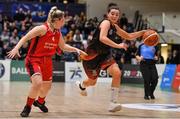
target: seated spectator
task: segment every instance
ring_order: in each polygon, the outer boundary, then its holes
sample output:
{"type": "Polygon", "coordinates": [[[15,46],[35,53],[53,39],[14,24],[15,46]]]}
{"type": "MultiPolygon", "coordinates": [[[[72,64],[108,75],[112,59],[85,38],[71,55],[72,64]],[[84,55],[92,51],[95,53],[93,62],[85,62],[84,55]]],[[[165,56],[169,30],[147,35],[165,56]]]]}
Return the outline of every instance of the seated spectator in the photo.
{"type": "Polygon", "coordinates": [[[168,56],[166,62],[166,64],[173,64],[173,55],[171,51],[172,50],[168,50],[168,56]]]}
{"type": "Polygon", "coordinates": [[[123,13],[121,18],[120,19],[120,26],[125,26],[123,25],[127,26],[128,22],[128,20],[125,13],[123,13]]]}
{"type": "Polygon", "coordinates": [[[81,42],[82,44],[83,40],[83,37],[79,30],[77,28],[73,37],[73,41],[76,42],[81,42]]]}
{"type": "Polygon", "coordinates": [[[135,55],[137,51],[137,48],[135,44],[136,44],[136,41],[130,41],[130,45],[129,49],[131,53],[131,58],[135,58],[135,55]]]}
{"type": "Polygon", "coordinates": [[[159,49],[157,52],[157,64],[164,64],[164,59],[162,55],[161,56],[161,51],[159,49]]]}
{"type": "Polygon", "coordinates": [[[14,47],[18,42],[19,41],[19,37],[17,35],[17,29],[15,29],[9,39],[9,45],[10,47],[14,47]]]}
{"type": "Polygon", "coordinates": [[[4,29],[1,35],[1,39],[3,43],[4,41],[4,45],[8,45],[9,44],[9,40],[10,36],[9,38],[9,32],[5,29],[4,29]]]}
{"type": "Polygon", "coordinates": [[[4,59],[6,54],[4,53],[6,53],[4,48],[4,44],[2,40],[1,39],[0,37],[0,58],[1,60],[4,59]]]}
{"type": "Polygon", "coordinates": [[[69,31],[65,37],[64,38],[65,42],[67,43],[71,43],[73,40],[73,31],[69,31]]]}
{"type": "Polygon", "coordinates": [[[178,51],[177,50],[173,50],[171,63],[174,64],[179,64],[179,60],[180,60],[178,57],[178,51]]]}
{"type": "Polygon", "coordinates": [[[61,28],[61,32],[63,36],[66,36],[68,32],[68,26],[66,24],[61,28]]]}
{"type": "Polygon", "coordinates": [[[25,35],[27,31],[25,26],[23,25],[22,24],[20,31],[18,33],[18,37],[20,38],[25,35]]]}
{"type": "Polygon", "coordinates": [[[88,33],[87,41],[88,43],[92,40],[94,32],[92,30],[89,35],[88,33]]]}

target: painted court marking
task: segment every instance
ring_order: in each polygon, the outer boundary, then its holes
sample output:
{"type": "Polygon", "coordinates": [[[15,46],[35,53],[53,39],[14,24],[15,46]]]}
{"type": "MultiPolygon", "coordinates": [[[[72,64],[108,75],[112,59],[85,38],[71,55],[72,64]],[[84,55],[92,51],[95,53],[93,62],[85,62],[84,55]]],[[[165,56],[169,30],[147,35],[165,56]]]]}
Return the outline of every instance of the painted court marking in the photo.
{"type": "Polygon", "coordinates": [[[123,107],[137,109],[151,110],[166,111],[180,112],[180,104],[156,104],[142,103],[137,103],[133,104],[122,104],[123,107]]]}

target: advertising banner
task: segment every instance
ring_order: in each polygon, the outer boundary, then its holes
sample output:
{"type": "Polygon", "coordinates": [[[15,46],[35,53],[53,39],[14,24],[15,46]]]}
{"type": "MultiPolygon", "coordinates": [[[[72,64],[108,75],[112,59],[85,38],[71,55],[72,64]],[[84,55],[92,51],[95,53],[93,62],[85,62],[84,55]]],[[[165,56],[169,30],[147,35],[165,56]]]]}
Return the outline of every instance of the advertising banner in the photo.
{"type": "Polygon", "coordinates": [[[10,64],[11,60],[0,60],[0,80],[10,80],[10,64]]]}
{"type": "Polygon", "coordinates": [[[180,65],[178,65],[176,69],[176,70],[173,82],[172,88],[176,91],[180,91],[180,65]]]}
{"type": "Polygon", "coordinates": [[[65,64],[66,63],[62,62],[53,61],[53,81],[56,82],[65,82],[65,70],[64,72],[65,68],[65,64]]]}
{"type": "Polygon", "coordinates": [[[174,64],[167,64],[166,66],[163,74],[162,77],[161,86],[160,84],[161,89],[166,90],[171,90],[172,88],[172,84],[176,69],[176,65],[174,64]]]}
{"type": "MultiPolygon", "coordinates": [[[[68,82],[74,82],[78,80],[81,81],[87,78],[86,74],[85,73],[81,62],[65,62],[65,81],[68,82]]],[[[112,79],[107,72],[108,71],[102,70],[101,69],[97,82],[111,82],[112,79]]]]}
{"type": "Polygon", "coordinates": [[[86,77],[82,64],[83,63],[77,62],[65,62],[65,81],[68,82],[73,82],[79,80],[80,80],[80,81],[85,79],[86,77]]]}
{"type": "Polygon", "coordinates": [[[158,78],[159,76],[158,81],[158,86],[160,86],[162,80],[162,76],[165,69],[166,64],[156,64],[157,71],[158,73],[158,78]]]}
{"type": "Polygon", "coordinates": [[[27,73],[25,66],[24,61],[22,61],[12,60],[11,63],[11,68],[10,73],[11,73],[10,77],[11,81],[29,81],[30,79],[27,73]]]}
{"type": "Polygon", "coordinates": [[[143,80],[139,65],[124,64],[123,66],[122,73],[122,83],[129,83],[142,84],[143,82],[143,80]]]}

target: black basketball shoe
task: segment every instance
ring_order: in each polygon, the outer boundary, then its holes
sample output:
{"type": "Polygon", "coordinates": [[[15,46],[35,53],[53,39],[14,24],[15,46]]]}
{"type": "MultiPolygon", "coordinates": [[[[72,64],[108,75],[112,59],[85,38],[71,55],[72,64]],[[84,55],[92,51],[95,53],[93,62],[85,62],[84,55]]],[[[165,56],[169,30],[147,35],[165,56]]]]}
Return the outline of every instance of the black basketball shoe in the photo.
{"type": "Polygon", "coordinates": [[[31,112],[31,107],[26,105],[21,113],[20,112],[21,117],[28,117],[30,112],[31,112]]]}
{"type": "Polygon", "coordinates": [[[48,112],[48,108],[45,106],[45,102],[42,104],[39,103],[37,99],[36,102],[35,100],[33,104],[35,107],[39,107],[39,108],[42,112],[47,113],[48,112]]]}

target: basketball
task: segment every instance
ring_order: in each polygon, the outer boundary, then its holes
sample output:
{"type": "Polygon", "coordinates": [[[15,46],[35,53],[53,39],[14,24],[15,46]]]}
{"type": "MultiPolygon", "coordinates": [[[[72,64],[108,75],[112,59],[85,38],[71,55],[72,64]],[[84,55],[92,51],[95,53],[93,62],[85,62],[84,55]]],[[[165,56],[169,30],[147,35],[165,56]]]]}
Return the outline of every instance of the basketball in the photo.
{"type": "Polygon", "coordinates": [[[144,44],[148,46],[156,46],[159,42],[159,36],[156,31],[152,30],[147,30],[143,35],[142,39],[143,39],[144,44]]]}

